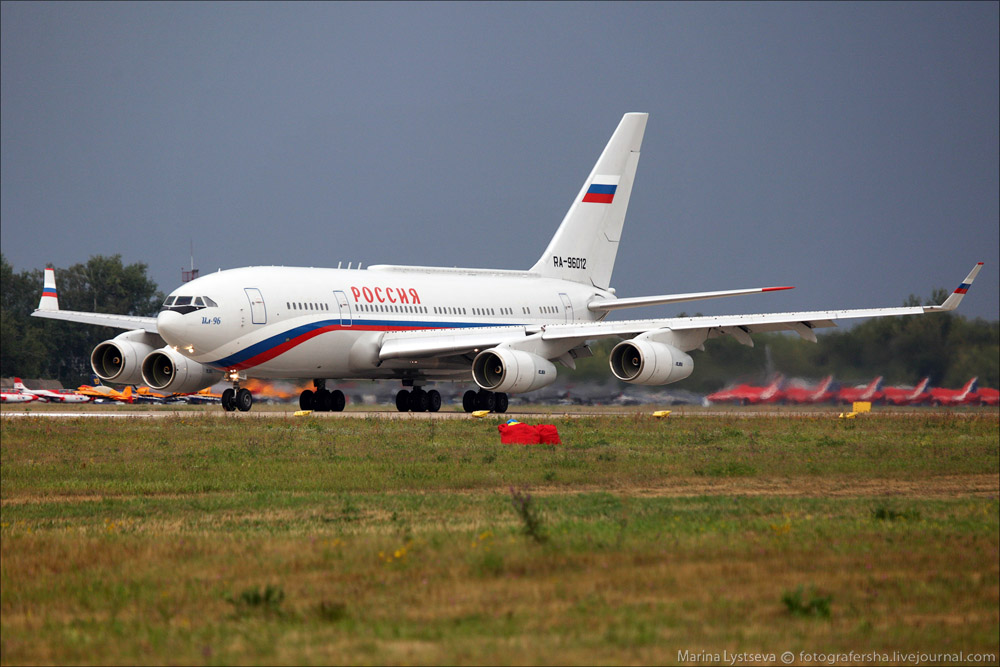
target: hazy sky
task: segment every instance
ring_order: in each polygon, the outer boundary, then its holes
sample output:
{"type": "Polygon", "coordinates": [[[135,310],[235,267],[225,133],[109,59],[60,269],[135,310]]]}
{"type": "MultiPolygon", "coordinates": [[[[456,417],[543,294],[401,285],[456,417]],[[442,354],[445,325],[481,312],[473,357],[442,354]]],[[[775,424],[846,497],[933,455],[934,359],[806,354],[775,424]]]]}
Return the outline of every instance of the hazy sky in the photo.
{"type": "MultiPolygon", "coordinates": [[[[937,286],[952,290],[978,260],[987,263],[961,309],[965,315],[1000,319],[1000,180],[998,3],[789,4],[567,3],[98,4],[2,3],[2,251],[16,271],[52,264],[62,269],[97,254],[121,254],[126,263],[143,262],[164,292],[177,287],[193,239],[196,264],[204,271],[256,264],[331,266],[348,262],[527,268],[539,257],[624,112],[651,114],[612,285],[624,296],[791,284],[795,291],[682,306],[691,313],[757,312],[898,305],[911,293],[926,298],[937,286]]],[[[633,311],[629,315],[673,315],[675,306],[633,311]]]]}

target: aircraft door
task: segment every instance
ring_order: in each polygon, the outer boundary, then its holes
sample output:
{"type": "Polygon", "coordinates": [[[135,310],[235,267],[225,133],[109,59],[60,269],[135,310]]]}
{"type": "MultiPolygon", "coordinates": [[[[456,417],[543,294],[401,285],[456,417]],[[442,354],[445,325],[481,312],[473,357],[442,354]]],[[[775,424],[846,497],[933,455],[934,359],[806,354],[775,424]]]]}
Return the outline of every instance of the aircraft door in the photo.
{"type": "Polygon", "coordinates": [[[349,302],[344,291],[336,290],[334,293],[340,313],[341,325],[345,327],[349,327],[352,326],[352,315],[349,302]]]}
{"type": "Polygon", "coordinates": [[[564,306],[565,320],[568,323],[574,321],[574,315],[573,306],[571,301],[567,294],[561,292],[559,295],[561,299],[564,306]]]}
{"type": "Polygon", "coordinates": [[[266,309],[262,295],[258,288],[245,288],[245,292],[250,303],[252,322],[254,324],[266,324],[266,309]]]}

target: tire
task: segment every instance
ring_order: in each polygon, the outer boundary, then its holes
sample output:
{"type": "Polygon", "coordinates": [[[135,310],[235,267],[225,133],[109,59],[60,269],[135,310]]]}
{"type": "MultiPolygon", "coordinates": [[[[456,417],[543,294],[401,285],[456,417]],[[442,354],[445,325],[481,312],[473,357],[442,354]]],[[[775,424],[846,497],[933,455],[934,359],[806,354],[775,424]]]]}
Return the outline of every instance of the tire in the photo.
{"type": "Polygon", "coordinates": [[[253,397],[251,392],[245,388],[241,388],[236,394],[236,405],[239,410],[243,412],[246,412],[250,410],[253,404],[253,397]]]}
{"type": "Polygon", "coordinates": [[[332,401],[331,393],[323,388],[315,392],[314,397],[315,411],[326,412],[331,411],[332,401]]]}
{"type": "Polygon", "coordinates": [[[338,390],[335,390],[330,393],[331,399],[331,410],[335,412],[340,412],[344,410],[346,403],[346,398],[342,391],[338,390]]]}
{"type": "Polygon", "coordinates": [[[509,401],[508,397],[506,393],[499,392],[495,394],[495,398],[494,413],[505,413],[507,410],[509,401]]]}
{"type": "Polygon", "coordinates": [[[396,396],[396,407],[399,412],[407,412],[410,408],[410,392],[404,389],[398,392],[396,396]]]}
{"type": "Polygon", "coordinates": [[[439,412],[442,402],[442,400],[439,392],[435,390],[430,390],[432,391],[427,392],[428,398],[428,410],[431,412],[439,412]]]}
{"type": "Polygon", "coordinates": [[[227,388],[222,395],[221,403],[224,410],[230,412],[236,410],[235,390],[231,388],[227,388]]]}
{"type": "Polygon", "coordinates": [[[463,396],[463,408],[466,413],[471,413],[477,409],[478,395],[474,390],[467,390],[463,396]]]}
{"type": "Polygon", "coordinates": [[[314,409],[315,401],[315,393],[311,390],[305,390],[300,394],[299,405],[301,410],[308,411],[314,409]]]}
{"type": "Polygon", "coordinates": [[[477,409],[482,410],[493,411],[495,404],[495,394],[487,390],[480,390],[477,395],[477,409]]]}
{"type": "Polygon", "coordinates": [[[414,412],[424,412],[428,411],[429,401],[428,393],[420,389],[414,389],[410,394],[410,410],[414,412]]]}

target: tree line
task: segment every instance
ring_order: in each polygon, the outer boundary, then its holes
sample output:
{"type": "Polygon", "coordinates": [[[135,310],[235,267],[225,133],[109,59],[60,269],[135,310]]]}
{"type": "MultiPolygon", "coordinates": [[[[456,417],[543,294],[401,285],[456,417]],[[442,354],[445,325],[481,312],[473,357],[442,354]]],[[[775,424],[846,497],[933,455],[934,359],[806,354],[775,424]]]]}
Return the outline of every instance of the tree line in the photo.
{"type": "MultiPolygon", "coordinates": [[[[772,374],[817,379],[829,374],[844,382],[862,382],[881,374],[889,384],[914,384],[927,375],[935,386],[957,387],[975,375],[983,386],[1000,386],[1000,324],[951,312],[918,316],[869,319],[851,328],[819,333],[816,345],[793,334],[755,334],[755,347],[749,348],[728,337],[707,341],[705,352],[694,352],[695,372],[675,387],[704,394],[736,381],[764,382],[772,374]]],[[[39,302],[44,272],[36,269],[17,273],[0,253],[0,376],[57,379],[70,388],[86,382],[90,375],[90,353],[97,344],[122,332],[116,329],[30,317],[39,302]]],[[[146,263],[124,264],[120,255],[98,256],[57,272],[60,309],[148,316],[155,316],[165,296],[148,276],[146,263]]],[[[578,370],[560,369],[560,375],[574,382],[616,382],[607,367],[607,354],[616,341],[602,341],[593,345],[595,357],[578,360],[578,370]]],[[[940,304],[948,293],[938,289],[923,303],[911,294],[903,306],[940,304]]]]}
{"type": "MultiPolygon", "coordinates": [[[[65,387],[75,387],[87,381],[91,375],[90,353],[97,344],[122,332],[118,329],[39,318],[29,316],[39,304],[43,282],[43,271],[38,269],[15,273],[6,258],[0,253],[0,373],[3,377],[18,376],[29,378],[58,379],[65,387]]],[[[96,255],[85,262],[57,271],[57,286],[60,309],[146,316],[156,315],[164,296],[147,274],[147,265],[143,263],[124,264],[120,255],[106,256],[96,255]]]]}

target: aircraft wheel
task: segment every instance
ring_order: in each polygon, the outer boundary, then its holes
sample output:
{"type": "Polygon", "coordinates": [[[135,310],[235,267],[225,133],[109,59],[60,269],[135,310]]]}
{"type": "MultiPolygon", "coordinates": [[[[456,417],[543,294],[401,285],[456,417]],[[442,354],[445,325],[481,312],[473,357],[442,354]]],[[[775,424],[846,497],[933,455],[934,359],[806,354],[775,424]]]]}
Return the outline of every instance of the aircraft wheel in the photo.
{"type": "Polygon", "coordinates": [[[326,412],[331,411],[332,407],[332,400],[331,393],[323,388],[315,392],[314,397],[315,411],[326,412]]]}
{"type": "Polygon", "coordinates": [[[410,410],[414,412],[427,412],[429,405],[429,399],[428,394],[424,390],[415,388],[410,394],[410,410]]]}
{"type": "Polygon", "coordinates": [[[344,410],[346,403],[346,398],[342,391],[338,390],[334,390],[333,392],[330,392],[331,400],[331,411],[340,412],[344,410]]]}
{"type": "Polygon", "coordinates": [[[315,400],[314,399],[315,393],[311,390],[304,390],[300,395],[299,403],[300,409],[306,411],[314,409],[315,400]]]}
{"type": "Polygon", "coordinates": [[[465,412],[470,413],[477,409],[477,402],[478,394],[472,390],[467,390],[463,396],[463,408],[465,412]]]}
{"type": "Polygon", "coordinates": [[[241,411],[245,412],[250,410],[253,404],[253,397],[251,392],[245,388],[241,388],[236,394],[236,407],[241,411]]]}
{"type": "Polygon", "coordinates": [[[223,409],[228,412],[234,411],[236,408],[235,390],[231,388],[228,388],[223,391],[221,402],[223,409]]]}
{"type": "Polygon", "coordinates": [[[509,399],[506,393],[498,392],[495,395],[495,399],[494,412],[499,413],[504,413],[507,411],[509,399]]]}
{"type": "Polygon", "coordinates": [[[431,412],[439,412],[442,403],[442,400],[439,392],[435,390],[431,390],[427,392],[428,400],[428,410],[431,412]]]}
{"type": "Polygon", "coordinates": [[[482,389],[478,392],[477,399],[477,405],[478,409],[492,411],[495,406],[495,393],[482,389]]]}
{"type": "Polygon", "coordinates": [[[396,396],[396,407],[399,412],[407,412],[410,408],[410,392],[404,389],[398,392],[396,396]]]}

